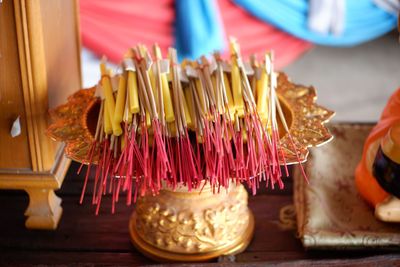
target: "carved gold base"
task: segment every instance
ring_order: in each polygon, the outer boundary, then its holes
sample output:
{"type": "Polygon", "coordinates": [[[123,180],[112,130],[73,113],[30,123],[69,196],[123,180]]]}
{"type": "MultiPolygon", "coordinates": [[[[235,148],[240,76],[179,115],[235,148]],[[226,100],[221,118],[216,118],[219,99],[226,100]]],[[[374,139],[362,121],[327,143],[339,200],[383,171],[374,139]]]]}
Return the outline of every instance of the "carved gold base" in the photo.
{"type": "Polygon", "coordinates": [[[158,196],[147,196],[139,199],[134,212],[130,220],[129,228],[132,241],[135,247],[145,255],[158,261],[182,261],[187,262],[206,261],[222,255],[236,254],[242,252],[248,245],[252,238],[254,230],[254,217],[247,205],[247,193],[242,185],[232,185],[227,193],[226,189],[218,194],[213,194],[210,187],[205,187],[201,193],[195,190],[189,193],[185,187],[176,191],[162,190],[158,196]]]}

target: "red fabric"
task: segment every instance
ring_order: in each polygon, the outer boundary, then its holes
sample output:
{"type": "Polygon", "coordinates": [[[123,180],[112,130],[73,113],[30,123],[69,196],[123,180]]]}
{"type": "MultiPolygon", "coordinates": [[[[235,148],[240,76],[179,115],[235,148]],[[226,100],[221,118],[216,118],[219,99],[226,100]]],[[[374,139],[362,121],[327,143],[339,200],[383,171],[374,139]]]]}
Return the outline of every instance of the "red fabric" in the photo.
{"type": "MultiPolygon", "coordinates": [[[[174,29],[173,25],[175,16],[174,9],[174,0],[149,0],[143,1],[121,0],[116,1],[102,0],[80,0],[80,7],[82,41],[84,45],[99,55],[104,54],[112,61],[119,62],[125,52],[129,47],[141,42],[149,47],[157,41],[165,55],[168,47],[174,45],[174,29]]],[[[303,53],[312,47],[310,43],[297,38],[278,29],[254,17],[228,0],[219,0],[219,8],[225,30],[226,36],[233,36],[237,38],[244,58],[256,52],[260,57],[266,50],[274,50],[276,67],[281,68],[290,63],[303,53]]]]}
{"type": "Polygon", "coordinates": [[[165,54],[168,48],[173,45],[173,25],[175,16],[174,9],[173,0],[149,0],[143,1],[121,0],[116,1],[102,0],[80,0],[80,16],[81,32],[83,45],[99,55],[105,54],[112,62],[119,62],[128,48],[139,43],[145,44],[150,47],[157,42],[165,54]]]}

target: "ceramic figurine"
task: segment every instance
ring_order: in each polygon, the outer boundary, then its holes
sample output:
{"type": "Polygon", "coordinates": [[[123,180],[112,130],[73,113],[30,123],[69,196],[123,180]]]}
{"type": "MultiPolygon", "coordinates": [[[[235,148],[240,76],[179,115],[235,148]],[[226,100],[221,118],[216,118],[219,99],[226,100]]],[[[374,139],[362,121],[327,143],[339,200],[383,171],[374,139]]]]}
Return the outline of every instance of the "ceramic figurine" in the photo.
{"type": "Polygon", "coordinates": [[[400,222],[400,87],[391,97],[388,102],[377,125],[372,130],[365,143],[362,159],[357,168],[355,174],[355,180],[357,188],[362,197],[375,209],[375,216],[380,220],[390,222],[400,222]]]}

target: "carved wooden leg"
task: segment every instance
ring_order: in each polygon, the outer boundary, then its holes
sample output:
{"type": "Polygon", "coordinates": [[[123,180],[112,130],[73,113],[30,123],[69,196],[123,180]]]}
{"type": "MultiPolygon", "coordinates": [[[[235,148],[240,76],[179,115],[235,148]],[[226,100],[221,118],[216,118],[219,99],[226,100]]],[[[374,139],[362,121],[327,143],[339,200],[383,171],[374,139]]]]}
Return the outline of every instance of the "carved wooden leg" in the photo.
{"type": "Polygon", "coordinates": [[[61,204],[62,200],[56,196],[53,189],[34,188],[25,189],[29,196],[29,205],[25,213],[28,217],[25,224],[27,228],[32,229],[56,229],[62,213],[62,209],[61,204]]]}
{"type": "Polygon", "coordinates": [[[55,195],[54,190],[60,189],[68,169],[71,162],[63,153],[64,146],[60,146],[58,155],[55,161],[54,165],[50,171],[43,171],[39,172],[31,171],[30,173],[6,172],[0,172],[0,189],[25,190],[29,196],[29,205],[24,214],[28,217],[25,224],[27,228],[34,229],[45,229],[52,230],[56,229],[62,213],[61,203],[61,199],[55,195]]]}

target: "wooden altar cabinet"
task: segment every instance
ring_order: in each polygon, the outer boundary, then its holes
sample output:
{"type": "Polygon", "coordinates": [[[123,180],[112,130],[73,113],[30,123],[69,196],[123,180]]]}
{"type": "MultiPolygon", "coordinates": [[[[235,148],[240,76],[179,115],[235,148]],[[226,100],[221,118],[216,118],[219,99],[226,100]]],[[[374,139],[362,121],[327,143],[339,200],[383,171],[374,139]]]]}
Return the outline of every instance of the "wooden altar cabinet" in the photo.
{"type": "Polygon", "coordinates": [[[25,213],[27,217],[26,228],[55,229],[62,214],[61,199],[56,196],[54,191],[60,188],[69,165],[70,161],[63,156],[62,145],[51,140],[44,134],[48,124],[48,109],[64,102],[67,96],[79,88],[81,83],[80,64],[80,46],[78,12],[78,3],[74,0],[3,0],[0,4],[0,158],[0,189],[10,189],[25,190],[29,196],[29,206],[25,213]],[[19,117],[21,133],[17,136],[11,137],[10,131],[14,122],[19,117]]]}

